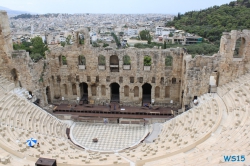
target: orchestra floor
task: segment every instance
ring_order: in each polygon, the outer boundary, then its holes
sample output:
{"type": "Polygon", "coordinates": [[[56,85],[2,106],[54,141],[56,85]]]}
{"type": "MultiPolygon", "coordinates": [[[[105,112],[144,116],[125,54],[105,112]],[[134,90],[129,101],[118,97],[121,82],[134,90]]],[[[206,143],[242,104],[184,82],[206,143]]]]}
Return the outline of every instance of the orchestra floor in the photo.
{"type": "Polygon", "coordinates": [[[148,135],[149,131],[149,125],[145,125],[127,124],[121,124],[99,123],[88,123],[76,122],[71,128],[71,138],[73,142],[87,149],[89,149],[99,151],[116,151],[124,149],[138,144],[148,135]],[[93,142],[93,138],[97,138],[98,142],[93,142]]]}

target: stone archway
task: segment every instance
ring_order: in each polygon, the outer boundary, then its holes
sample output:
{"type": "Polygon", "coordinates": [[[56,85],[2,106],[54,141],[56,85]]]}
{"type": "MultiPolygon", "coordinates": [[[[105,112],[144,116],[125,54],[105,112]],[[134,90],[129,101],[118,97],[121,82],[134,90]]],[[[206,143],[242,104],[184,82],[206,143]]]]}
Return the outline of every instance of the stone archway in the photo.
{"type": "Polygon", "coordinates": [[[12,78],[14,82],[17,82],[18,80],[18,76],[17,71],[14,67],[11,71],[12,78]]]}
{"type": "Polygon", "coordinates": [[[239,37],[236,41],[234,51],[233,58],[243,58],[244,54],[244,50],[246,45],[245,38],[241,37],[239,37]]]}
{"type": "Polygon", "coordinates": [[[88,84],[84,82],[83,82],[79,84],[80,89],[80,93],[81,97],[80,95],[81,100],[88,100],[88,84]]]}
{"type": "Polygon", "coordinates": [[[145,83],[142,87],[142,104],[145,103],[151,103],[151,93],[152,87],[149,83],[145,83]]]}
{"type": "Polygon", "coordinates": [[[51,95],[50,86],[47,86],[46,88],[46,92],[47,100],[48,104],[51,103],[51,95]]]}
{"type": "Polygon", "coordinates": [[[113,55],[111,56],[110,57],[110,71],[113,72],[119,72],[119,59],[117,55],[113,55]]]}
{"type": "Polygon", "coordinates": [[[115,83],[111,83],[110,86],[110,101],[113,102],[119,102],[120,96],[120,85],[119,84],[114,82],[115,83]]]}

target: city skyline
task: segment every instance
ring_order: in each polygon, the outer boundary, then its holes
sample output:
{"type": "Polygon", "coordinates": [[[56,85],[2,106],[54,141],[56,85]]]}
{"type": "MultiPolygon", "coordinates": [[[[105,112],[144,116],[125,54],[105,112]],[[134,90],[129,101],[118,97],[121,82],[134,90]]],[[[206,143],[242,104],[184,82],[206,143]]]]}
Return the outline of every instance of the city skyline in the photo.
{"type": "Polygon", "coordinates": [[[172,14],[183,13],[194,10],[199,10],[207,8],[216,5],[220,5],[225,4],[231,2],[230,0],[222,0],[218,1],[214,0],[206,1],[192,0],[183,2],[182,0],[170,1],[158,0],[154,1],[144,0],[138,0],[136,1],[128,0],[123,3],[121,1],[109,0],[102,1],[98,0],[87,1],[85,0],[81,1],[77,0],[67,1],[69,0],[55,0],[51,1],[47,0],[39,1],[41,0],[25,0],[21,1],[15,0],[7,1],[1,2],[1,6],[14,10],[24,11],[34,13],[40,14],[51,13],[67,13],[71,14],[78,13],[97,13],[128,14],[145,14],[149,13],[166,14],[172,14]]]}

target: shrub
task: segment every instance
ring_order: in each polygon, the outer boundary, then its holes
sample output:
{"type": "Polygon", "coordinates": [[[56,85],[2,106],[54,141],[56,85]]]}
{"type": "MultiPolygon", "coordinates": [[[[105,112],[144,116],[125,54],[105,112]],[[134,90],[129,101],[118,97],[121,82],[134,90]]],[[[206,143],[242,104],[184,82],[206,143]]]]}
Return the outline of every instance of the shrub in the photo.
{"type": "Polygon", "coordinates": [[[123,64],[126,65],[130,65],[131,64],[130,61],[130,57],[127,55],[126,54],[123,58],[123,64]]]}
{"type": "Polygon", "coordinates": [[[62,63],[63,65],[67,65],[67,61],[65,56],[62,56],[62,63]]]}
{"type": "Polygon", "coordinates": [[[86,57],[85,59],[84,55],[80,55],[79,58],[79,65],[86,65],[86,57]]]}
{"type": "Polygon", "coordinates": [[[144,59],[144,66],[151,66],[152,61],[151,63],[151,57],[149,56],[145,56],[144,59]]]}
{"type": "Polygon", "coordinates": [[[40,54],[38,53],[34,53],[36,54],[30,54],[31,59],[35,62],[37,62],[44,57],[40,54]]]}
{"type": "Polygon", "coordinates": [[[105,57],[106,56],[100,55],[98,58],[98,65],[105,65],[106,64],[105,57]]]}
{"type": "Polygon", "coordinates": [[[167,56],[165,60],[165,65],[168,66],[172,66],[172,60],[173,60],[172,56],[167,56]]]}

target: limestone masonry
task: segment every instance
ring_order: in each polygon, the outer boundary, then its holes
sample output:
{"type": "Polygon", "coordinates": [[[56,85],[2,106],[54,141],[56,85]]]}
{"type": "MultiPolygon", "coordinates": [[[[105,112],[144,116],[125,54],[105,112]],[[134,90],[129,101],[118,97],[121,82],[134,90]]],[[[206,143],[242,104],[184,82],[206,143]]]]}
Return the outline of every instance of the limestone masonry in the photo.
{"type": "Polygon", "coordinates": [[[198,55],[194,58],[181,48],[159,49],[138,49],[134,48],[124,49],[100,48],[95,48],[91,47],[87,28],[78,31],[77,35],[83,33],[85,38],[84,45],[75,44],[68,46],[53,49],[46,52],[46,58],[35,63],[30,58],[28,52],[22,51],[13,51],[11,36],[7,14],[3,10],[0,14],[0,60],[1,64],[0,69],[1,75],[11,80],[15,81],[16,86],[22,86],[34,94],[40,101],[41,106],[64,99],[73,102],[77,102],[77,98],[89,100],[93,100],[95,104],[101,104],[115,100],[126,105],[136,105],[140,106],[143,102],[154,101],[154,105],[159,105],[172,106],[183,109],[188,108],[191,102],[197,97],[209,92],[216,92],[216,87],[225,84],[246,73],[250,68],[249,63],[250,57],[246,56],[250,53],[250,30],[225,32],[221,38],[220,49],[218,53],[212,56],[204,56],[198,55]],[[151,57],[151,66],[144,66],[144,59],[145,55],[151,57]],[[124,56],[129,57],[130,61],[130,65],[124,64],[124,56]],[[240,39],[240,47],[236,49],[236,41],[240,39]],[[167,58],[168,64],[164,63],[167,58]],[[237,50],[237,55],[234,54],[237,50]]]}

